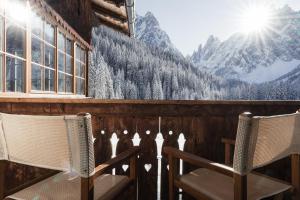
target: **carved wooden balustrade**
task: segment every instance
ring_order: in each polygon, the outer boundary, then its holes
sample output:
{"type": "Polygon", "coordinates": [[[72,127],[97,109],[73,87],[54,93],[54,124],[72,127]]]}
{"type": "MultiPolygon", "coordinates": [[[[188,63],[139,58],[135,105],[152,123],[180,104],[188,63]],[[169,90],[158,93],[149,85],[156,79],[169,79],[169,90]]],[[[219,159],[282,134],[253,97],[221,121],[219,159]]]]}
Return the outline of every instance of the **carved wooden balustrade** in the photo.
{"type": "MultiPolygon", "coordinates": [[[[49,115],[66,114],[74,114],[82,112],[88,112],[92,114],[93,126],[93,132],[95,139],[95,146],[96,160],[97,164],[101,163],[132,146],[141,146],[141,152],[139,159],[139,183],[138,181],[140,199],[167,199],[167,172],[168,168],[166,158],[162,155],[161,150],[163,146],[172,146],[204,157],[214,161],[224,163],[224,147],[220,141],[224,137],[234,139],[238,120],[238,115],[245,111],[249,111],[256,115],[268,115],[290,113],[294,112],[300,108],[300,102],[294,101],[193,101],[109,101],[86,99],[79,100],[71,99],[28,99],[24,98],[20,99],[0,99],[0,112],[24,114],[45,114],[49,115]]],[[[30,168],[14,164],[9,164],[6,176],[6,191],[13,191],[20,185],[36,177],[38,177],[50,171],[34,168],[30,168]]],[[[267,169],[276,176],[289,179],[288,170],[277,170],[281,165],[286,165],[286,161],[282,161],[267,169]]],[[[119,174],[123,174],[129,171],[127,163],[114,170],[113,173],[119,174]]],[[[181,172],[189,171],[192,167],[180,163],[181,172]]],[[[181,194],[178,195],[182,198],[181,194]]]]}

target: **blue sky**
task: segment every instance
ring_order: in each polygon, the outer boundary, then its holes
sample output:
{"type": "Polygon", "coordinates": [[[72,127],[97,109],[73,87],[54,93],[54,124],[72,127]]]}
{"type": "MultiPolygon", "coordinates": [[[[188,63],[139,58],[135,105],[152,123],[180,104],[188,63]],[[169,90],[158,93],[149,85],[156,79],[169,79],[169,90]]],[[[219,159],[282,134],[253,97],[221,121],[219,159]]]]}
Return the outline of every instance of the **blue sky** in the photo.
{"type": "MultiPolygon", "coordinates": [[[[210,35],[214,35],[223,40],[227,39],[232,34],[240,30],[239,23],[237,22],[239,17],[245,8],[247,3],[254,0],[136,0],[136,10],[139,15],[144,15],[147,11],[151,11],[158,19],[163,30],[167,32],[175,46],[186,55],[191,53],[198,48],[199,44],[204,44],[210,35]]],[[[300,10],[300,0],[267,0],[275,7],[281,7],[286,4],[296,10],[300,10]]],[[[264,0],[256,0],[256,2],[260,2],[264,0]]]]}

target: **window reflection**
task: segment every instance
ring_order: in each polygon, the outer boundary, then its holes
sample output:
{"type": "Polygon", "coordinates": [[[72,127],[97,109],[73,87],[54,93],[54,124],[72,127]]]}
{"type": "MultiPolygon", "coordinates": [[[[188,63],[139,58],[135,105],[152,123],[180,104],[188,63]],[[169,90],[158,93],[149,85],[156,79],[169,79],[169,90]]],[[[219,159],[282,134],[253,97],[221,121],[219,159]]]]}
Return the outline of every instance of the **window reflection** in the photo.
{"type": "Polygon", "coordinates": [[[10,92],[23,92],[24,90],[24,74],[25,62],[19,59],[7,56],[6,59],[6,90],[10,92]]]}
{"type": "Polygon", "coordinates": [[[58,74],[58,91],[61,92],[65,92],[65,74],[64,74],[60,72],[58,74]]]}
{"type": "Polygon", "coordinates": [[[45,87],[45,91],[54,91],[55,87],[54,89],[55,79],[55,71],[50,69],[47,69],[46,67],[45,72],[45,82],[44,80],[45,87]]]}
{"type": "Polygon", "coordinates": [[[32,39],[32,48],[31,53],[32,61],[39,64],[42,64],[42,42],[38,39],[34,37],[32,39]]]}
{"type": "Polygon", "coordinates": [[[55,49],[53,47],[46,45],[45,46],[45,66],[49,67],[54,69],[54,61],[55,49]]]}
{"type": "Polygon", "coordinates": [[[32,67],[32,90],[41,90],[42,88],[42,68],[40,66],[33,64],[32,67]]]}
{"type": "Polygon", "coordinates": [[[45,34],[44,32],[45,36],[45,42],[46,40],[49,44],[54,45],[54,37],[55,39],[54,35],[55,31],[53,26],[51,24],[45,23],[45,34]]]}
{"type": "Polygon", "coordinates": [[[7,21],[6,28],[6,52],[11,53],[9,54],[15,55],[21,57],[25,57],[25,30],[24,30],[15,24],[14,24],[9,21],[7,21]]]}
{"type": "Polygon", "coordinates": [[[4,31],[3,30],[4,20],[0,15],[0,51],[3,50],[4,46],[4,41],[3,43],[4,37],[4,31]]]}

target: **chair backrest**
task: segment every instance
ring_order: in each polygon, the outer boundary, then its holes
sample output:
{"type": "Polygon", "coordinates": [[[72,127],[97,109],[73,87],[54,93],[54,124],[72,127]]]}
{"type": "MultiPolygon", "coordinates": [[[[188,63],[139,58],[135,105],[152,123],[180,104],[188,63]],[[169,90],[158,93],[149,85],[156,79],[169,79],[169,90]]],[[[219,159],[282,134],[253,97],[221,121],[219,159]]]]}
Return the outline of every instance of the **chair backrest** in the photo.
{"type": "Polygon", "coordinates": [[[250,113],[245,113],[239,116],[239,121],[236,140],[235,150],[234,154],[233,167],[236,172],[243,175],[249,173],[253,169],[264,166],[282,158],[283,158],[295,153],[300,154],[300,113],[288,114],[289,115],[268,116],[256,116],[252,117],[250,113]]]}
{"type": "Polygon", "coordinates": [[[0,132],[0,159],[33,166],[64,171],[71,171],[75,172],[82,177],[88,177],[92,175],[95,167],[94,158],[93,138],[91,124],[91,117],[89,114],[74,116],[42,116],[22,115],[6,114],[0,113],[0,121],[1,125],[0,132]]]}

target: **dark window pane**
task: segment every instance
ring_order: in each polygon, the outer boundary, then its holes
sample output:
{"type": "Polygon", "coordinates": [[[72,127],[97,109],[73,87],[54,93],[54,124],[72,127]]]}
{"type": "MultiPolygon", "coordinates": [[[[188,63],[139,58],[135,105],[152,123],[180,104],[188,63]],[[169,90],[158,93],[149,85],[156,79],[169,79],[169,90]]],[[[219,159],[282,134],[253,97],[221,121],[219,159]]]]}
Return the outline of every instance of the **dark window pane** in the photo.
{"type": "Polygon", "coordinates": [[[59,33],[58,38],[58,48],[63,51],[65,51],[65,36],[61,33],[59,33]]]}
{"type": "Polygon", "coordinates": [[[45,40],[49,43],[53,45],[54,45],[54,27],[51,25],[47,23],[45,25],[45,40]]]}
{"type": "Polygon", "coordinates": [[[79,79],[81,78],[76,78],[76,94],[83,95],[84,95],[85,91],[84,93],[85,89],[85,80],[79,79]]]}
{"type": "Polygon", "coordinates": [[[16,25],[8,21],[7,20],[6,35],[6,51],[11,54],[21,57],[24,57],[25,55],[25,32],[23,29],[16,25]]]}
{"type": "Polygon", "coordinates": [[[86,53],[82,48],[81,50],[81,59],[80,57],[81,62],[85,63],[86,61],[86,53]]]}
{"type": "Polygon", "coordinates": [[[81,50],[80,45],[79,47],[76,43],[76,59],[79,60],[80,60],[81,54],[81,50]]]}
{"type": "Polygon", "coordinates": [[[80,76],[81,72],[81,63],[78,61],[76,61],[76,76],[80,76]]]}
{"type": "Polygon", "coordinates": [[[6,57],[6,90],[10,92],[23,92],[24,90],[24,74],[25,62],[21,60],[10,57],[6,57]]]}
{"type": "Polygon", "coordinates": [[[49,91],[53,92],[54,90],[55,77],[55,73],[54,70],[49,69],[45,69],[45,91],[49,91]]]}
{"type": "Polygon", "coordinates": [[[58,55],[58,67],[59,71],[65,72],[65,55],[63,53],[59,52],[58,55]]]}
{"type": "Polygon", "coordinates": [[[81,64],[80,75],[80,77],[85,78],[85,65],[81,64]]]}
{"type": "Polygon", "coordinates": [[[58,73],[58,91],[61,92],[65,92],[65,74],[62,73],[58,73]]]}
{"type": "Polygon", "coordinates": [[[66,58],[66,73],[71,74],[73,74],[72,61],[72,57],[71,57],[67,55],[66,58]]]}
{"type": "Polygon", "coordinates": [[[38,39],[34,37],[32,39],[32,62],[39,63],[37,64],[42,64],[42,42],[38,39]]]}
{"type": "Polygon", "coordinates": [[[72,55],[72,41],[68,39],[67,38],[66,45],[66,52],[68,55],[72,55]]]}
{"type": "Polygon", "coordinates": [[[55,49],[53,47],[46,45],[45,46],[45,66],[49,67],[54,69],[54,61],[55,49]]]}
{"type": "Polygon", "coordinates": [[[32,81],[32,90],[42,90],[42,68],[40,66],[32,64],[32,77],[31,75],[32,81]]]}
{"type": "Polygon", "coordinates": [[[73,81],[73,77],[71,76],[66,75],[66,92],[68,93],[72,93],[73,91],[72,92],[73,81]]]}
{"type": "Polygon", "coordinates": [[[41,17],[40,17],[34,13],[33,13],[31,17],[31,25],[32,33],[41,38],[42,36],[43,25],[43,21],[41,17]]]}

